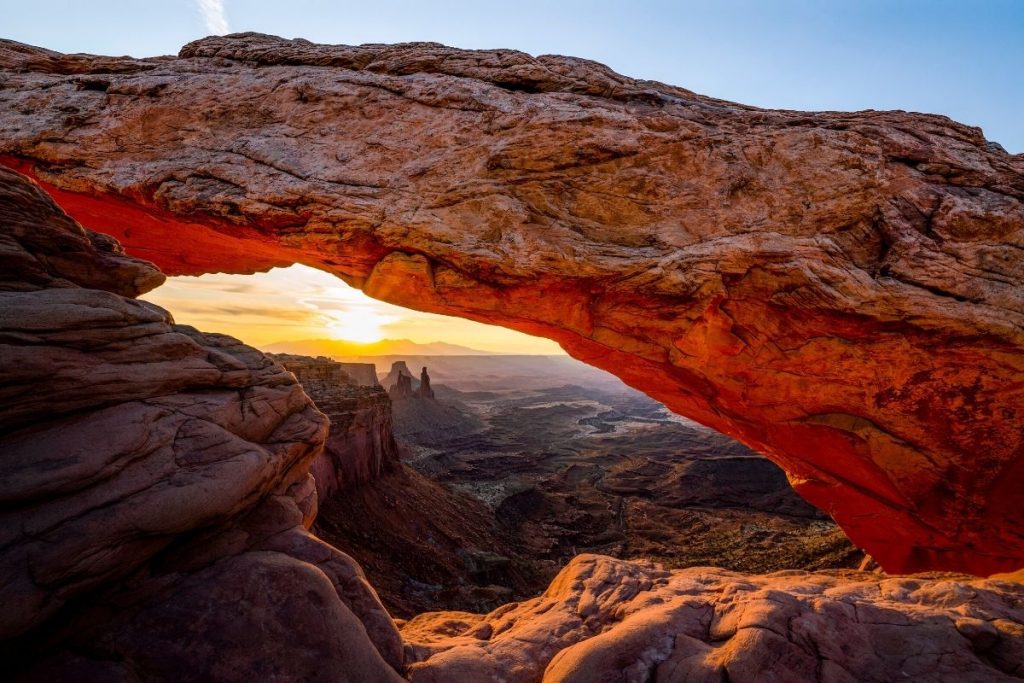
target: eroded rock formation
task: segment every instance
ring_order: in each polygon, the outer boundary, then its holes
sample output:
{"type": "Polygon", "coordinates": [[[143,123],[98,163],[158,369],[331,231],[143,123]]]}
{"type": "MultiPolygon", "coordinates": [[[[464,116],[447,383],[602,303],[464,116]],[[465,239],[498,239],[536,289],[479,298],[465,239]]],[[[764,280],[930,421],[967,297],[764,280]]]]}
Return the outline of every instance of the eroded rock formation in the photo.
{"type": "Polygon", "coordinates": [[[116,234],[131,253],[153,260],[167,273],[246,272],[297,261],[332,272],[373,296],[401,305],[494,323],[557,340],[575,357],[610,371],[673,409],[743,441],[781,464],[800,494],[833,516],[850,536],[892,572],[941,567],[984,574],[1024,565],[1024,431],[1024,298],[1024,156],[1007,154],[974,129],[942,117],[901,112],[817,113],[763,110],[704,97],[677,87],[626,78],[587,60],[497,50],[468,52],[430,44],[348,47],[240,33],[185,45],[177,58],[136,59],[65,55],[9,42],[0,44],[3,161],[38,178],[64,208],[88,226],[116,234]]]}
{"type": "Polygon", "coordinates": [[[426,399],[434,399],[435,395],[433,390],[430,385],[430,377],[425,366],[421,368],[420,384],[415,393],[415,397],[426,399]]]}
{"type": "Polygon", "coordinates": [[[392,401],[400,401],[411,398],[415,395],[412,386],[412,381],[410,377],[404,374],[399,374],[394,383],[389,390],[389,396],[392,401]]]}
{"type": "Polygon", "coordinates": [[[149,263],[126,256],[114,240],[82,229],[31,182],[7,169],[0,169],[0,524],[0,654],[5,679],[248,681],[274,670],[279,680],[397,680],[403,654],[396,628],[352,559],[306,532],[316,513],[316,493],[307,468],[323,447],[327,423],[289,373],[262,353],[228,337],[174,324],[166,310],[133,297],[163,282],[163,276],[149,263]]]}
{"type": "MultiPolygon", "coordinates": [[[[396,387],[404,377],[406,381],[403,383],[408,385],[408,393],[402,397],[411,396],[412,390],[418,381],[414,379],[412,374],[405,360],[394,361],[388,373],[382,381],[382,384],[389,392],[396,387]]],[[[406,389],[402,389],[403,393],[406,389]]]]}
{"type": "Polygon", "coordinates": [[[399,459],[398,447],[393,436],[391,401],[382,387],[361,385],[349,374],[346,365],[324,357],[315,358],[290,354],[268,354],[295,375],[304,390],[331,422],[323,453],[312,462],[310,471],[315,480],[319,500],[324,500],[340,490],[375,479],[398,467],[399,459]]]}
{"type": "Polygon", "coordinates": [[[990,683],[1017,681],[1024,672],[1024,584],[999,581],[967,580],[963,577],[881,579],[876,575],[847,571],[809,573],[796,571],[754,576],[706,568],[666,571],[648,565],[583,554],[565,568],[541,597],[503,607],[487,615],[453,612],[423,614],[403,625],[403,635],[410,644],[410,679],[415,683],[504,680],[509,682],[584,683],[611,681],[674,683],[754,683],[762,681],[884,681],[907,680],[990,683]]]}

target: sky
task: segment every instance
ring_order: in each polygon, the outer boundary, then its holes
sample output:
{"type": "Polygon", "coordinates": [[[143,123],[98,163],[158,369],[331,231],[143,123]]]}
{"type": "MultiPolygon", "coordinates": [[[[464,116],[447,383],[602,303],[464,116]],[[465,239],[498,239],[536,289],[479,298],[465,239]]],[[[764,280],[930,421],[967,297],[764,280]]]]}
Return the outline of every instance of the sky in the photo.
{"type": "MultiPolygon", "coordinates": [[[[38,2],[0,0],[0,36],[65,52],[150,56],[176,53],[183,44],[212,33],[256,31],[329,43],[433,41],[464,48],[514,48],[533,54],[565,54],[595,59],[626,75],[662,81],[712,96],[762,107],[815,110],[901,109],[943,114],[983,129],[987,137],[1015,153],[1024,152],[1024,0],[764,0],[644,1],[516,0],[512,2],[461,1],[229,0],[49,0],[38,2]]],[[[175,278],[148,297],[170,309],[179,321],[233,334],[254,345],[301,338],[385,335],[422,341],[447,341],[487,350],[557,353],[555,344],[468,322],[410,312],[374,302],[327,275],[298,266],[264,275],[175,278]]]]}
{"type": "Polygon", "coordinates": [[[339,339],[358,342],[373,342],[383,339],[407,339],[420,343],[441,341],[497,353],[536,354],[563,354],[556,342],[462,319],[414,311],[371,299],[330,274],[302,265],[294,265],[252,275],[211,274],[198,277],[171,277],[166,284],[142,297],[171,311],[176,321],[204,330],[228,333],[254,346],[265,347],[277,342],[319,339],[339,339]]]}

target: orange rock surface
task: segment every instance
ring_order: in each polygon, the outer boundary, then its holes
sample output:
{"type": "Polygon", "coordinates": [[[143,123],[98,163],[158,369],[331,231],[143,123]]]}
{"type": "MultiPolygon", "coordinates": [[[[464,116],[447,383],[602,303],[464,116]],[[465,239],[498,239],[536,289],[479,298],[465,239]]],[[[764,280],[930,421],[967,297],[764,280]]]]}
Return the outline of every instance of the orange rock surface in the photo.
{"type": "Polygon", "coordinates": [[[345,47],[242,34],[192,42],[177,57],[142,60],[61,54],[9,42],[0,43],[2,161],[39,179],[65,209],[87,226],[117,236],[130,253],[152,260],[166,273],[247,272],[298,261],[329,271],[376,297],[405,306],[494,323],[558,340],[571,355],[612,372],[677,411],[739,439],[781,464],[802,496],[826,511],[889,571],[944,569],[986,574],[1024,566],[1024,353],[1024,158],[987,143],[980,131],[942,117],[901,112],[817,113],[760,110],[622,76],[587,60],[499,51],[460,51],[433,44],[345,47]]]}
{"type": "Polygon", "coordinates": [[[451,681],[489,681],[565,683],[608,681],[680,683],[832,681],[836,682],[908,680],[989,683],[1014,681],[1024,672],[1020,600],[1024,593],[1022,584],[947,576],[886,578],[847,570],[824,572],[789,571],[763,575],[747,575],[709,567],[667,571],[655,566],[594,555],[580,555],[564,568],[543,595],[527,601],[505,605],[486,615],[456,612],[423,613],[402,626],[412,683],[447,683],[451,681]]]}

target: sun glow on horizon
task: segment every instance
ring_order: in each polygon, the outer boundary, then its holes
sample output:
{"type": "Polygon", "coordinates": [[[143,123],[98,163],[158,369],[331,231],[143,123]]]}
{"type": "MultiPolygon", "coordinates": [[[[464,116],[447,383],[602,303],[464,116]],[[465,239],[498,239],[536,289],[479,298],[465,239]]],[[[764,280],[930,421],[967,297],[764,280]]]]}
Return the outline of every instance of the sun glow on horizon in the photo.
{"type": "Polygon", "coordinates": [[[370,314],[346,316],[345,319],[327,324],[326,328],[330,333],[331,338],[346,341],[368,343],[380,341],[385,338],[382,328],[384,318],[370,314]]]}
{"type": "Polygon", "coordinates": [[[332,339],[363,343],[377,342],[385,338],[385,327],[400,321],[400,316],[381,313],[379,309],[389,305],[369,298],[359,290],[346,286],[335,286],[328,289],[322,297],[300,299],[300,303],[326,318],[324,327],[332,339]]]}
{"type": "Polygon", "coordinates": [[[462,319],[406,309],[373,299],[329,274],[306,266],[295,265],[252,275],[213,274],[196,277],[174,277],[142,298],[168,309],[178,323],[191,325],[201,330],[229,334],[253,346],[264,347],[278,343],[315,339],[326,339],[364,344],[405,339],[422,344],[441,341],[493,353],[565,354],[555,342],[506,329],[462,319]]]}

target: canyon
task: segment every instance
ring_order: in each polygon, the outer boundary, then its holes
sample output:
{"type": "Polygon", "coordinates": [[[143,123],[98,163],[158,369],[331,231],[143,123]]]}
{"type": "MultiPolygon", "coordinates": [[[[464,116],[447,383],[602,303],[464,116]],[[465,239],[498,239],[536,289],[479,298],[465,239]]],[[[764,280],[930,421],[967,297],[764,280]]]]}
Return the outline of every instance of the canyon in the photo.
{"type": "Polygon", "coordinates": [[[618,75],[587,60],[503,51],[462,51],[431,44],[346,47],[238,33],[191,43],[176,57],[143,60],[63,54],[0,40],[1,156],[0,219],[2,521],[0,657],[18,679],[444,681],[733,680],[1016,680],[1024,675],[1024,583],[1024,541],[1019,491],[1024,475],[1020,281],[1024,232],[1024,159],[988,143],[979,131],[936,116],[898,112],[814,113],[760,110],[618,75]],[[392,620],[355,560],[312,534],[319,496],[310,467],[327,459],[328,420],[281,364],[233,339],[174,324],[168,312],[134,298],[171,274],[254,271],[295,261],[322,268],[375,296],[397,304],[489,322],[556,339],[573,356],[609,371],[673,410],[745,443],[781,466],[798,493],[828,514],[890,573],[928,572],[892,577],[847,570],[746,574],[711,568],[675,569],[587,554],[572,559],[542,595],[481,614],[446,612],[392,620]]]}
{"type": "MultiPolygon", "coordinates": [[[[730,439],[669,414],[663,407],[604,373],[564,357],[490,357],[474,356],[417,357],[412,366],[435,365],[446,380],[425,399],[406,361],[371,357],[383,374],[380,385],[390,390],[394,429],[403,463],[392,461],[386,472],[322,496],[314,533],[357,559],[391,614],[406,618],[434,610],[486,611],[539,594],[576,554],[587,553],[654,560],[669,568],[709,565],[744,571],[857,567],[864,558],[827,517],[795,496],[780,469],[730,439]],[[487,389],[458,391],[452,385],[487,389]]],[[[318,406],[331,417],[330,443],[365,443],[361,431],[344,413],[339,420],[326,406],[351,390],[347,376],[334,378],[341,385],[322,387],[322,378],[337,373],[342,364],[329,360],[290,356],[287,369],[300,361],[306,372],[295,374],[318,406]]]]}

